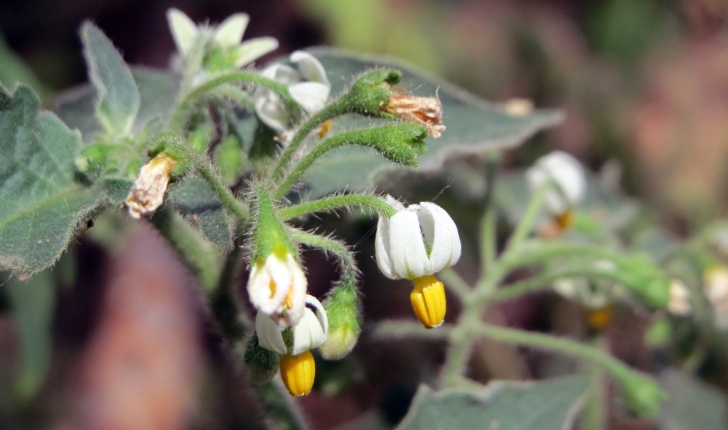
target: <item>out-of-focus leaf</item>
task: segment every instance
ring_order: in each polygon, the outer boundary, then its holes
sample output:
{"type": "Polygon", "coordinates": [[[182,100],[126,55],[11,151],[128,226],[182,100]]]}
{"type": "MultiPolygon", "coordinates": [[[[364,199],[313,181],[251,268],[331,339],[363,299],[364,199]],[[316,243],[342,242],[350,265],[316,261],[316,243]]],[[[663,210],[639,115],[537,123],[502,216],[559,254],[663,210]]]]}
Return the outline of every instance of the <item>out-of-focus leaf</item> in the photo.
{"type": "Polygon", "coordinates": [[[140,95],[131,72],[121,56],[110,41],[101,30],[88,21],[82,25],[81,36],[84,47],[84,52],[89,71],[89,77],[97,92],[97,111],[98,117],[107,132],[113,135],[126,135],[130,133],[140,105],[140,95]]]}
{"type": "Polygon", "coordinates": [[[638,251],[642,251],[647,253],[656,261],[661,261],[680,245],[679,241],[671,232],[655,227],[643,231],[636,235],[633,241],[633,248],[638,251]]]}
{"type": "Polygon", "coordinates": [[[169,202],[177,208],[188,220],[197,225],[204,236],[222,250],[230,249],[232,245],[232,234],[222,204],[206,182],[198,178],[190,178],[172,190],[168,195],[169,202]]]}
{"type": "Polygon", "coordinates": [[[496,381],[490,383],[482,389],[446,389],[436,393],[426,386],[421,385],[409,411],[397,429],[401,430],[414,429],[422,430],[457,429],[487,429],[510,430],[535,429],[544,430],[561,430],[571,428],[576,415],[582,404],[588,384],[587,378],[579,376],[534,383],[524,383],[496,381]]]}
{"type": "MultiPolygon", "coordinates": [[[[170,73],[159,70],[141,67],[131,67],[132,75],[138,87],[140,98],[139,109],[132,130],[135,134],[143,129],[151,120],[158,119],[162,121],[168,120],[175,102],[179,86],[179,81],[178,77],[170,73]]],[[[65,92],[56,100],[56,111],[59,117],[71,128],[78,129],[82,134],[85,143],[91,142],[94,135],[103,129],[95,115],[96,91],[91,85],[86,84],[65,92]]]]}
{"type": "Polygon", "coordinates": [[[32,71],[8,46],[4,38],[0,35],[0,66],[0,83],[7,88],[13,89],[18,84],[25,84],[30,86],[42,100],[47,96],[47,89],[38,79],[32,71]]]}
{"type": "MultiPolygon", "coordinates": [[[[389,67],[403,71],[401,86],[414,95],[431,97],[437,94],[442,102],[443,122],[447,128],[440,139],[426,138],[428,151],[417,159],[422,170],[439,170],[443,160],[453,154],[481,153],[487,151],[517,146],[537,132],[560,122],[562,117],[558,111],[539,110],[523,115],[510,115],[500,106],[486,102],[436,77],[390,58],[369,56],[322,48],[308,50],[322,62],[332,83],[332,94],[341,93],[354,77],[364,71],[377,67],[389,67]]],[[[395,167],[374,151],[357,147],[344,147],[334,151],[311,167],[304,176],[313,198],[342,188],[360,192],[376,182],[384,180],[386,175],[377,174],[395,167]]],[[[350,129],[355,126],[362,127],[375,123],[373,119],[348,117],[336,119],[334,127],[350,129]]]]}
{"type": "Polygon", "coordinates": [[[17,393],[21,399],[27,400],[35,394],[45,378],[49,366],[52,349],[51,334],[51,329],[55,298],[55,291],[52,277],[49,271],[43,271],[24,283],[13,277],[4,284],[14,314],[22,351],[22,361],[20,374],[16,384],[17,393]]]}
{"type": "Polygon", "coordinates": [[[21,86],[12,95],[0,86],[0,270],[11,270],[19,274],[28,274],[39,271],[51,265],[66,247],[78,225],[103,199],[104,193],[102,187],[84,188],[74,182],[74,162],[80,147],[80,135],[70,130],[52,113],[39,111],[39,101],[29,88],[21,86]]]}
{"type": "Polygon", "coordinates": [[[659,378],[662,387],[667,394],[667,398],[662,406],[659,421],[662,430],[725,430],[728,426],[728,400],[722,392],[691,376],[675,370],[665,370],[659,378]]]}

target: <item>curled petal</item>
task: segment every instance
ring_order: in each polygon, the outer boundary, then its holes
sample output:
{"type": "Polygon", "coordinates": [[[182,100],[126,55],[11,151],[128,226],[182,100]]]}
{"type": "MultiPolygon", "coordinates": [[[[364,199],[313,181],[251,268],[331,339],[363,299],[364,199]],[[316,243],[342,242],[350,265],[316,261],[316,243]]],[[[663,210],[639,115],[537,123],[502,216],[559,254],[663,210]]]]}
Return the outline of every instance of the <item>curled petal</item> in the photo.
{"type": "Polygon", "coordinates": [[[430,202],[422,202],[418,212],[418,216],[425,238],[431,247],[429,258],[433,273],[438,272],[458,262],[461,254],[461,244],[457,228],[454,222],[447,212],[439,206],[430,202]]]}
{"type": "Polygon", "coordinates": [[[167,17],[171,32],[178,51],[183,56],[187,54],[190,50],[198,33],[197,27],[193,21],[185,14],[176,8],[172,8],[167,10],[167,17]]]}
{"type": "Polygon", "coordinates": [[[380,215],[378,222],[377,230],[375,240],[375,254],[377,263],[380,270],[385,276],[391,279],[399,279],[399,277],[394,274],[392,267],[391,258],[389,254],[389,245],[390,241],[389,232],[389,220],[385,215],[380,215]]]}
{"type": "Polygon", "coordinates": [[[261,312],[259,312],[256,316],[255,326],[260,346],[266,349],[282,354],[287,354],[287,349],[282,336],[281,330],[276,323],[268,316],[261,312]]]}
{"type": "Polygon", "coordinates": [[[298,65],[298,67],[304,79],[311,82],[315,82],[323,84],[330,88],[331,86],[323,66],[313,55],[303,51],[295,51],[290,55],[290,60],[298,65]]]}
{"type": "Polygon", "coordinates": [[[235,67],[241,67],[250,63],[264,55],[269,53],[277,49],[279,45],[277,39],[270,37],[261,37],[246,41],[239,46],[237,50],[235,62],[235,67]]]}
{"type": "Polygon", "coordinates": [[[389,219],[389,254],[391,258],[393,273],[398,278],[417,278],[428,274],[432,274],[431,267],[427,254],[424,243],[417,214],[412,211],[406,210],[397,213],[389,219]]]}
{"type": "Polygon", "coordinates": [[[586,188],[586,177],[582,166],[573,156],[561,151],[554,151],[538,160],[526,173],[526,179],[532,192],[536,191],[546,180],[551,179],[557,188],[549,190],[546,196],[545,207],[553,215],[560,215],[579,204],[583,198],[586,188]]]}
{"type": "Polygon", "coordinates": [[[249,21],[249,15],[242,13],[236,13],[225,19],[217,28],[214,34],[214,38],[221,46],[226,47],[238,45],[241,41],[245,30],[249,21]]]}
{"type": "Polygon", "coordinates": [[[311,114],[319,111],[324,107],[328,98],[330,91],[330,86],[315,82],[302,82],[290,86],[289,91],[291,95],[304,109],[307,113],[311,114]]]}

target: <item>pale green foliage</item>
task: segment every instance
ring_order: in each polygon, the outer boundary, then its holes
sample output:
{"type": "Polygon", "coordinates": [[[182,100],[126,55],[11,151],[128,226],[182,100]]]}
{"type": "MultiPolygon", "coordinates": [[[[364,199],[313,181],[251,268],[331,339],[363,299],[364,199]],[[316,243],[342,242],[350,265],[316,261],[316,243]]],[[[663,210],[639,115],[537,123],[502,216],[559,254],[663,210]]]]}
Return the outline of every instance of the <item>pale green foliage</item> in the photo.
{"type": "Polygon", "coordinates": [[[436,392],[424,385],[420,387],[414,399],[410,410],[397,429],[401,430],[475,429],[480,428],[506,430],[531,429],[548,430],[559,430],[571,428],[577,412],[584,400],[588,383],[586,377],[577,376],[536,383],[524,383],[496,381],[482,388],[446,389],[436,392]]]}
{"type": "Polygon", "coordinates": [[[667,430],[689,430],[693,429],[710,430],[723,430],[728,428],[728,400],[724,394],[716,388],[710,386],[694,377],[676,370],[666,370],[660,377],[661,384],[667,395],[666,400],[662,406],[659,422],[662,429],[667,430]]]}

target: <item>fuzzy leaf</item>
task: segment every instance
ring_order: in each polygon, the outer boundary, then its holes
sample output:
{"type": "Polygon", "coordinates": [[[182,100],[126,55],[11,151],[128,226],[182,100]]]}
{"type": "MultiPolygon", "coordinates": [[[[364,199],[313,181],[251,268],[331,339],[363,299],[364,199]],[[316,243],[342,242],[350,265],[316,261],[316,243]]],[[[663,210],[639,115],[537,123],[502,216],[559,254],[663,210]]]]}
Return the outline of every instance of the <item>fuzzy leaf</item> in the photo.
{"type": "MultiPolygon", "coordinates": [[[[530,114],[519,116],[509,115],[500,106],[486,102],[465,91],[409,65],[384,57],[365,56],[332,49],[316,48],[308,50],[323,63],[332,83],[332,94],[341,93],[354,76],[368,69],[384,66],[403,71],[404,78],[399,84],[414,95],[432,97],[438,94],[442,103],[443,123],[447,128],[440,139],[426,138],[428,151],[417,159],[421,170],[439,170],[444,159],[454,154],[482,153],[486,151],[518,146],[537,132],[560,122],[563,115],[555,111],[537,110],[530,114]]],[[[338,190],[361,191],[386,178],[383,172],[394,168],[392,164],[380,158],[374,151],[363,148],[347,147],[338,149],[312,166],[304,176],[313,198],[338,190]]],[[[351,130],[355,126],[359,127],[370,126],[375,120],[349,117],[335,120],[335,127],[351,130]]]]}
{"type": "Polygon", "coordinates": [[[89,70],[89,78],[98,92],[97,107],[97,114],[105,130],[112,135],[126,135],[130,133],[140,105],[140,98],[138,89],[130,70],[117,50],[101,30],[88,21],[82,25],[81,32],[82,41],[84,46],[84,53],[89,70]]]}
{"type": "Polygon", "coordinates": [[[540,382],[527,383],[495,381],[480,389],[447,389],[435,392],[425,385],[421,385],[406,416],[397,428],[398,430],[417,429],[423,430],[434,429],[487,429],[510,430],[538,429],[543,430],[560,430],[572,428],[574,419],[582,404],[589,381],[582,375],[540,382]]]}
{"type": "Polygon", "coordinates": [[[44,271],[25,283],[13,277],[4,284],[13,312],[18,331],[22,353],[21,369],[16,385],[17,392],[21,399],[28,400],[35,394],[45,378],[50,362],[52,346],[51,331],[55,297],[55,290],[52,277],[49,271],[44,271]]]}
{"type": "Polygon", "coordinates": [[[667,370],[661,374],[659,379],[662,387],[667,394],[667,399],[662,406],[659,421],[659,428],[666,430],[689,430],[693,429],[710,430],[723,430],[728,428],[728,401],[723,393],[719,389],[714,388],[690,375],[674,370],[667,370]]]}
{"type": "Polygon", "coordinates": [[[188,220],[197,225],[204,236],[221,250],[229,250],[232,246],[232,236],[231,229],[224,212],[222,204],[205,181],[198,178],[190,178],[172,190],[168,196],[169,200],[188,220]]]}
{"type": "Polygon", "coordinates": [[[80,135],[70,130],[52,113],[39,111],[39,100],[28,87],[20,86],[12,95],[0,86],[0,270],[11,270],[21,274],[28,274],[44,269],[52,264],[66,247],[78,225],[98,204],[104,196],[103,188],[86,189],[74,183],[74,160],[80,148],[80,135]]]}

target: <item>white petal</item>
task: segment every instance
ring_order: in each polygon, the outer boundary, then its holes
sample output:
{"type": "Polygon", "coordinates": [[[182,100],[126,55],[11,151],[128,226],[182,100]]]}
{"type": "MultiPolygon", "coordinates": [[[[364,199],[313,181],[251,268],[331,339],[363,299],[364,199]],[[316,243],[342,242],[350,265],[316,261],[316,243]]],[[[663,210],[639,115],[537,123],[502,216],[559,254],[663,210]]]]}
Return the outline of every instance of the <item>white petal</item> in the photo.
{"type": "Polygon", "coordinates": [[[317,310],[315,312],[306,306],[303,317],[298,325],[294,326],[294,344],[292,350],[292,355],[297,355],[321,345],[326,341],[328,330],[328,318],[320,303],[313,296],[307,296],[306,303],[317,310]]]}
{"type": "Polygon", "coordinates": [[[238,45],[241,41],[245,30],[249,21],[249,15],[242,13],[236,13],[225,19],[216,29],[214,33],[214,40],[218,42],[221,46],[226,47],[238,45]]]}
{"type": "Polygon", "coordinates": [[[300,76],[298,72],[292,68],[286,65],[279,63],[277,63],[270,66],[263,70],[262,75],[268,78],[273,79],[277,81],[286,85],[291,85],[300,82],[300,76]]]}
{"type": "Polygon", "coordinates": [[[255,100],[256,113],[259,119],[268,126],[279,133],[284,133],[287,129],[289,120],[289,116],[288,112],[275,94],[266,90],[262,90],[256,93],[255,100]]]}
{"type": "Polygon", "coordinates": [[[302,76],[308,81],[322,83],[330,88],[331,86],[323,66],[315,57],[308,53],[303,51],[295,51],[290,56],[290,60],[297,64],[302,76]]]}
{"type": "Polygon", "coordinates": [[[573,156],[561,151],[554,151],[538,160],[527,172],[526,177],[530,188],[533,193],[547,178],[551,178],[558,189],[550,190],[547,194],[545,204],[547,210],[555,215],[559,215],[579,204],[583,198],[586,188],[586,177],[582,166],[573,156]]]}
{"type": "Polygon", "coordinates": [[[294,99],[302,106],[307,113],[312,114],[317,112],[324,107],[328,98],[330,91],[330,87],[320,83],[312,82],[303,82],[289,86],[289,92],[294,99]]]}
{"type": "Polygon", "coordinates": [[[304,314],[306,307],[307,280],[305,274],[298,263],[291,254],[288,254],[287,263],[288,271],[292,276],[290,280],[290,293],[291,307],[286,311],[288,323],[293,325],[298,324],[304,314]]]}
{"type": "Polygon", "coordinates": [[[277,39],[270,37],[261,37],[246,41],[240,45],[237,51],[237,57],[235,61],[235,67],[241,67],[250,63],[262,56],[277,49],[279,45],[277,39]]]}
{"type": "Polygon", "coordinates": [[[431,268],[424,244],[419,222],[418,217],[415,211],[406,210],[396,213],[389,221],[389,253],[392,263],[393,274],[401,278],[407,278],[411,279],[432,274],[431,268]]]}
{"type": "Polygon", "coordinates": [[[287,349],[284,342],[281,331],[276,323],[268,316],[261,312],[258,312],[255,323],[260,346],[266,349],[274,351],[283,354],[287,354],[287,349]]]}
{"type": "Polygon", "coordinates": [[[280,313],[282,304],[290,288],[292,275],[284,263],[271,253],[266,259],[263,265],[256,262],[252,268],[248,284],[248,292],[252,303],[259,311],[269,315],[280,313]],[[275,285],[275,292],[271,292],[271,284],[275,285]]]}
{"type": "Polygon", "coordinates": [[[400,202],[396,199],[390,195],[386,195],[385,200],[385,201],[397,211],[401,211],[405,209],[405,206],[400,202]]]}
{"type": "Polygon", "coordinates": [[[418,216],[425,238],[431,247],[429,259],[431,263],[431,270],[435,273],[453,265],[459,260],[461,253],[461,244],[457,228],[454,222],[447,212],[439,206],[430,202],[424,202],[420,204],[418,216]]]}
{"type": "Polygon", "coordinates": [[[171,8],[167,10],[167,17],[171,32],[179,53],[184,56],[188,53],[191,48],[198,33],[197,27],[193,21],[185,14],[176,8],[171,8]]]}
{"type": "Polygon", "coordinates": [[[389,236],[389,219],[384,215],[380,215],[379,217],[375,241],[375,254],[377,263],[380,270],[385,276],[391,279],[401,279],[393,273],[391,259],[389,253],[389,245],[390,241],[389,236]]]}

